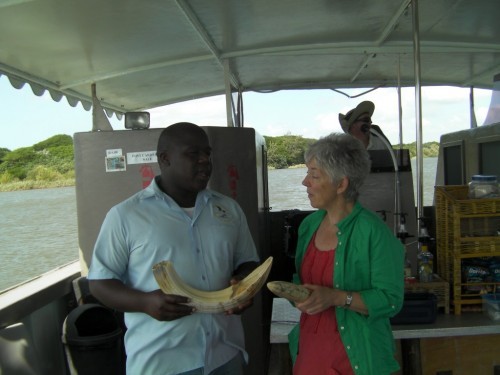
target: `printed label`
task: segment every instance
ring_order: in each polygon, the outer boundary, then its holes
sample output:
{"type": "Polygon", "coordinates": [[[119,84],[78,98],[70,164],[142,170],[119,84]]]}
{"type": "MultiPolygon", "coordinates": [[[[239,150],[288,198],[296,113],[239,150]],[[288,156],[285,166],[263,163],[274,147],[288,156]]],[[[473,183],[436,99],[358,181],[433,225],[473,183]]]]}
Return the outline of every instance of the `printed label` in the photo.
{"type": "Polygon", "coordinates": [[[122,149],[108,149],[110,150],[106,150],[106,156],[109,157],[115,157],[122,156],[122,149]]]}
{"type": "Polygon", "coordinates": [[[156,151],[146,151],[142,152],[137,152],[127,153],[127,160],[128,164],[139,164],[152,163],[156,163],[157,161],[156,151]]]}

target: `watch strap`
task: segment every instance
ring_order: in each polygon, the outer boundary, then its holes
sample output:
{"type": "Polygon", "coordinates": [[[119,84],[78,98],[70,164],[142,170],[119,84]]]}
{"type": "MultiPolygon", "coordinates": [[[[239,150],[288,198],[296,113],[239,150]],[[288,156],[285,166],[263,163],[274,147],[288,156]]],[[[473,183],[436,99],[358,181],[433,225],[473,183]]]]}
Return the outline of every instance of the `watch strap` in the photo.
{"type": "Polygon", "coordinates": [[[349,308],[352,303],[353,297],[352,292],[349,292],[348,290],[346,297],[345,303],[344,306],[345,308],[349,308]]]}

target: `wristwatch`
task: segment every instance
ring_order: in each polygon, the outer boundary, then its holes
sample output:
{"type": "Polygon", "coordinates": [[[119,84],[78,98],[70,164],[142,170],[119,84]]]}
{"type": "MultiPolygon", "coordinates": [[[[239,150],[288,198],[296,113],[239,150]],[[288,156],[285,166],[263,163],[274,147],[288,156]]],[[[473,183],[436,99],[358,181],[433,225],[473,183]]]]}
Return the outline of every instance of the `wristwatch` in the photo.
{"type": "Polygon", "coordinates": [[[349,308],[352,302],[353,298],[352,292],[347,292],[346,298],[344,306],[344,308],[349,308]]]}

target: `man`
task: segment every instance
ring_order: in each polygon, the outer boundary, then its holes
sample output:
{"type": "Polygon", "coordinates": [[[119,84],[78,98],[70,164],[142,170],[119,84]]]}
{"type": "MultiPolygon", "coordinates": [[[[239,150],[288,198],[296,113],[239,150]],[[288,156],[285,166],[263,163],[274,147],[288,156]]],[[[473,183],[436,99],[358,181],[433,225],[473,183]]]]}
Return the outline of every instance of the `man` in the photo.
{"type": "Polygon", "coordinates": [[[88,277],[92,294],[110,308],[125,312],[127,365],[127,375],[170,374],[242,374],[242,359],[248,360],[244,347],[243,328],[239,314],[250,306],[251,302],[223,314],[202,314],[185,305],[187,297],[162,294],[152,274],[152,265],[164,260],[171,260],[177,272],[187,284],[201,290],[219,290],[245,277],[258,265],[258,256],[243,211],[234,200],[206,188],[211,174],[211,147],[207,136],[203,129],[191,123],[177,123],[166,128],[159,136],[157,154],[161,174],[154,179],[149,186],[111,209],[105,219],[96,243],[88,277]]]}
{"type": "Polygon", "coordinates": [[[387,147],[384,143],[378,136],[371,134],[370,129],[374,130],[390,144],[390,143],[381,130],[377,125],[373,125],[371,120],[375,107],[374,103],[370,101],[363,101],[355,108],[346,113],[345,115],[339,113],[339,121],[344,132],[350,134],[360,140],[368,150],[387,150],[387,147]]]}

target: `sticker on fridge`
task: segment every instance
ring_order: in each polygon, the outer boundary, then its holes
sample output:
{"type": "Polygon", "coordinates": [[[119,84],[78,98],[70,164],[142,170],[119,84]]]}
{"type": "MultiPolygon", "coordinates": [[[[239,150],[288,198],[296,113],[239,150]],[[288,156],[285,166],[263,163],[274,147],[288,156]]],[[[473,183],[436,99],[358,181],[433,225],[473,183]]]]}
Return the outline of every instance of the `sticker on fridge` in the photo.
{"type": "Polygon", "coordinates": [[[106,157],[106,172],[113,172],[126,171],[126,165],[125,156],[121,155],[122,156],[116,156],[106,157]]]}

